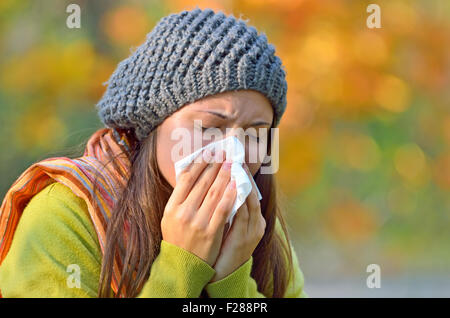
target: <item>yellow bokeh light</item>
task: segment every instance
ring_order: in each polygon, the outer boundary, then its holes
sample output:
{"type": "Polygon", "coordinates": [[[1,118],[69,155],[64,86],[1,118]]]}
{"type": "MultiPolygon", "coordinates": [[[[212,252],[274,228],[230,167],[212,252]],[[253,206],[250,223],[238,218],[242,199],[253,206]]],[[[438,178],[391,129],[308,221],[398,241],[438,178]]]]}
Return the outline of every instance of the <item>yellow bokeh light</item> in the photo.
{"type": "Polygon", "coordinates": [[[337,158],[337,162],[353,169],[361,171],[369,171],[375,168],[379,162],[380,158],[380,150],[377,144],[373,138],[369,136],[357,133],[353,134],[345,133],[338,137],[335,143],[336,146],[335,151],[335,155],[337,158]]]}
{"type": "Polygon", "coordinates": [[[405,111],[409,106],[411,93],[409,88],[407,84],[396,76],[388,75],[380,79],[375,91],[375,100],[379,106],[389,111],[397,113],[405,111]]]}
{"type": "Polygon", "coordinates": [[[40,152],[54,150],[63,144],[67,131],[64,123],[56,116],[52,114],[42,105],[35,105],[33,109],[24,114],[18,123],[21,127],[16,136],[17,146],[23,150],[32,150],[40,152]]]}
{"type": "Polygon", "coordinates": [[[114,44],[126,46],[137,45],[144,41],[147,33],[151,31],[151,27],[149,18],[143,9],[141,8],[130,6],[120,6],[105,14],[102,18],[101,24],[104,32],[114,44]]]}
{"type": "Polygon", "coordinates": [[[340,52],[339,45],[339,40],[337,34],[333,31],[331,27],[318,30],[310,35],[305,39],[301,41],[298,53],[299,56],[298,61],[304,69],[306,69],[313,74],[318,74],[329,70],[330,67],[337,61],[340,52]]]}
{"type": "Polygon", "coordinates": [[[400,0],[394,1],[387,1],[382,5],[383,18],[385,22],[384,25],[394,32],[402,34],[413,32],[417,29],[417,25],[419,22],[419,18],[417,13],[415,7],[410,4],[410,1],[400,0]]]}
{"type": "Polygon", "coordinates": [[[425,184],[428,180],[429,174],[429,169],[425,155],[421,148],[417,145],[413,143],[401,146],[395,153],[394,160],[395,169],[398,173],[402,177],[408,182],[414,185],[421,185],[425,184]]]}
{"type": "Polygon", "coordinates": [[[360,32],[355,36],[354,40],[351,44],[353,49],[354,57],[360,62],[372,66],[377,66],[381,65],[386,62],[389,55],[389,53],[386,41],[382,36],[372,31],[368,30],[365,30],[360,32]]]}

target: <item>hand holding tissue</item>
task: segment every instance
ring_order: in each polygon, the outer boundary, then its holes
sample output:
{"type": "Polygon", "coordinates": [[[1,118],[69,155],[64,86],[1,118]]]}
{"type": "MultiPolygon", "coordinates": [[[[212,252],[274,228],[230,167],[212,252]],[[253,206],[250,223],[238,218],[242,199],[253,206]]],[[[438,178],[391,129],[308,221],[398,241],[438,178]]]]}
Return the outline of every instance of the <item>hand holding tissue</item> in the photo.
{"type": "Polygon", "coordinates": [[[245,201],[252,189],[254,183],[259,200],[263,199],[254,181],[249,178],[245,170],[242,166],[245,160],[245,148],[236,136],[231,136],[212,143],[211,143],[176,162],[175,163],[175,171],[176,179],[178,182],[178,177],[183,170],[204,150],[212,150],[216,153],[222,150],[226,152],[228,159],[232,161],[231,170],[231,178],[235,180],[237,193],[235,202],[227,221],[230,229],[231,227],[233,219],[237,211],[245,201]]]}

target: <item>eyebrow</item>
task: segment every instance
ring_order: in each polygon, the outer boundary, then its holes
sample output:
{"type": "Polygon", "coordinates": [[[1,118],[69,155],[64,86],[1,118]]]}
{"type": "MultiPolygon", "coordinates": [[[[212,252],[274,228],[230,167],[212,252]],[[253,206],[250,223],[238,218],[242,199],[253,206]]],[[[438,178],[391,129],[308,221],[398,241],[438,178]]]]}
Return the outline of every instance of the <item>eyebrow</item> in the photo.
{"type": "MultiPolygon", "coordinates": [[[[205,110],[199,110],[196,112],[202,112],[209,113],[221,118],[221,119],[225,119],[227,120],[232,119],[232,118],[222,113],[217,112],[213,111],[205,110]]],[[[265,125],[270,126],[271,124],[265,121],[256,121],[251,124],[251,126],[263,126],[265,125]]]]}

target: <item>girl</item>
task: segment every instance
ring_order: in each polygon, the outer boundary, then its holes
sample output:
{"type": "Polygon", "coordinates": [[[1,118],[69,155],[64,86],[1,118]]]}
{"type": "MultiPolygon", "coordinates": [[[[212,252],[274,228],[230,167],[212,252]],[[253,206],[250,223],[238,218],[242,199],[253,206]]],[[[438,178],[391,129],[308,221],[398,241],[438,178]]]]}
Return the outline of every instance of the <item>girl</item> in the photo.
{"type": "MultiPolygon", "coordinates": [[[[118,66],[108,82],[107,90],[97,105],[100,118],[106,127],[95,132],[88,141],[83,156],[75,159],[63,157],[50,158],[34,164],[21,175],[7,193],[0,210],[0,291],[4,297],[305,297],[302,274],[278,206],[273,175],[261,173],[262,161],[244,164],[249,178],[253,178],[262,195],[262,201],[257,200],[255,187],[239,209],[228,232],[226,221],[236,197],[236,186],[230,175],[230,166],[225,153],[204,153],[185,170],[176,181],[172,151],[177,144],[172,135],[176,129],[183,129],[192,135],[207,128],[215,128],[229,136],[239,129],[269,130],[277,126],[285,109],[287,87],[284,70],[273,46],[268,44],[265,36],[235,17],[197,8],[164,17],[148,35],[146,41],[118,66]],[[200,120],[201,127],[194,124],[200,120]]],[[[245,143],[247,160],[252,147],[245,143]]]]}

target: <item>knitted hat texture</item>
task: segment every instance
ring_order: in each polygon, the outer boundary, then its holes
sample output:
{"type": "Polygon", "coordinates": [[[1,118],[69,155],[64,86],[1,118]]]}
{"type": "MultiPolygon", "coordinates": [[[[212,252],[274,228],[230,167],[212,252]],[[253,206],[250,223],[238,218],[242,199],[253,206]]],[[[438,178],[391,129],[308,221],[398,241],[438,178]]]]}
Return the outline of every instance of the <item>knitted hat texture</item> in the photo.
{"type": "Polygon", "coordinates": [[[280,58],[276,56],[274,46],[268,43],[265,33],[259,34],[253,26],[248,26],[246,22],[231,15],[227,16],[221,12],[216,13],[212,10],[196,8],[190,11],[185,11],[163,17],[147,36],[145,42],[141,45],[127,58],[119,63],[116,69],[106,83],[107,89],[96,106],[100,118],[104,125],[111,128],[134,129],[138,140],[142,140],[166,118],[183,106],[207,96],[227,91],[249,89],[259,91],[268,98],[274,110],[274,126],[277,126],[286,107],[286,97],[287,89],[286,74],[280,58]]]}

